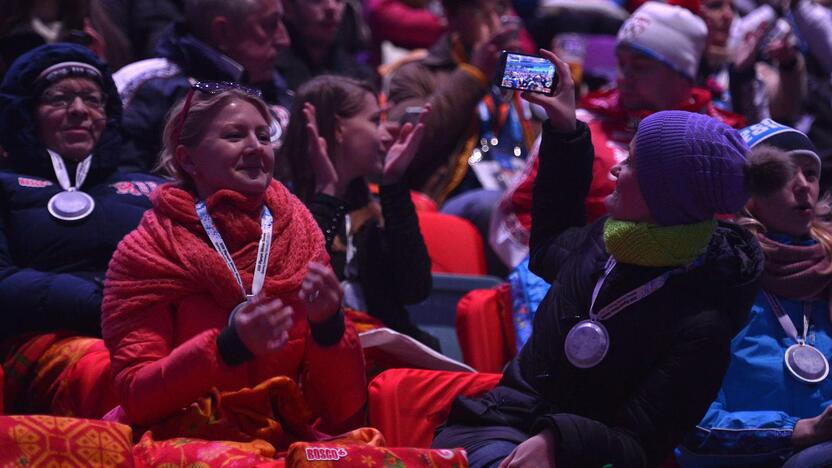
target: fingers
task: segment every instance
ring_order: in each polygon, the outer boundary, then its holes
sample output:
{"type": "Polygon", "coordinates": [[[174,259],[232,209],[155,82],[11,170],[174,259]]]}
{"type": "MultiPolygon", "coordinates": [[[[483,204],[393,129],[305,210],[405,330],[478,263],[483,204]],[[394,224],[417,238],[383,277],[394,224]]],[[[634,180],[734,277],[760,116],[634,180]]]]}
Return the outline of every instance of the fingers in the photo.
{"type": "Polygon", "coordinates": [[[555,65],[558,77],[559,77],[558,82],[554,94],[560,94],[565,89],[574,90],[574,82],[569,65],[558,57],[556,54],[546,49],[539,49],[539,53],[555,65]]]}
{"type": "Polygon", "coordinates": [[[502,461],[499,466],[499,468],[505,468],[509,467],[512,461],[515,456],[517,451],[517,447],[515,447],[509,455],[504,459],[502,461]]]}

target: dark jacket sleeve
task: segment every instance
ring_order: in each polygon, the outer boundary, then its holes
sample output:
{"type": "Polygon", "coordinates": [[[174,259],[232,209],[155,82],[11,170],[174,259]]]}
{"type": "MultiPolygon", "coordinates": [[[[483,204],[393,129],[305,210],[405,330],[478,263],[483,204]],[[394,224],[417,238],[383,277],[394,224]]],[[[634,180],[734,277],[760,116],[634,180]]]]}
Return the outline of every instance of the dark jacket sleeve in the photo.
{"type": "Polygon", "coordinates": [[[382,253],[388,261],[388,269],[399,299],[403,304],[414,304],[422,301],[429,295],[432,288],[431,261],[421,233],[415,208],[412,202],[409,189],[403,184],[380,185],[380,197],[384,221],[382,253]]]}
{"type": "Polygon", "coordinates": [[[2,304],[2,314],[0,320],[0,336],[5,337],[31,331],[67,329],[94,336],[100,336],[100,315],[102,295],[102,286],[87,279],[72,274],[43,272],[28,268],[20,268],[13,263],[7,238],[5,234],[5,222],[0,216],[0,304],[2,304]]]}
{"type": "Polygon", "coordinates": [[[540,418],[537,423],[538,428],[551,427],[556,435],[557,466],[600,466],[606,464],[632,467],[660,465],[684,435],[681,431],[694,427],[717,394],[729,362],[732,331],[729,319],[717,310],[706,310],[681,323],[671,349],[657,365],[638,390],[617,412],[608,424],[589,418],[569,413],[549,414],[540,418]]]}
{"type": "Polygon", "coordinates": [[[347,204],[338,198],[320,193],[317,193],[307,205],[316,222],[323,233],[325,238],[325,243],[327,251],[331,254],[331,245],[338,233],[338,229],[342,226],[347,210],[347,204]]]}
{"type": "Polygon", "coordinates": [[[592,177],[594,154],[589,127],[584,122],[578,121],[576,131],[568,134],[558,133],[547,120],[543,126],[542,140],[539,153],[539,167],[533,191],[532,218],[532,226],[530,240],[530,270],[551,284],[557,272],[565,254],[570,253],[571,241],[585,237],[572,233],[565,233],[569,228],[584,229],[586,218],[584,201],[588,193],[592,177]]]}

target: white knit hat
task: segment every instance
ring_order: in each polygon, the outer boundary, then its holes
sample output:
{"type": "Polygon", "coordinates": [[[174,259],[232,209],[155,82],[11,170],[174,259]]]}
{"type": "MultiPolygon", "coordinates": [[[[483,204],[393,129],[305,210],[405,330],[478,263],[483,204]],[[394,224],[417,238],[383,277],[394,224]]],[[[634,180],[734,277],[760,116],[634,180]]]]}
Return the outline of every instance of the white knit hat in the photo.
{"type": "Polygon", "coordinates": [[[695,79],[701,57],[706,45],[707,27],[703,20],[684,8],[653,1],[649,1],[636,10],[624,23],[617,34],[617,46],[625,45],[669,66],[691,80],[695,79]]]}

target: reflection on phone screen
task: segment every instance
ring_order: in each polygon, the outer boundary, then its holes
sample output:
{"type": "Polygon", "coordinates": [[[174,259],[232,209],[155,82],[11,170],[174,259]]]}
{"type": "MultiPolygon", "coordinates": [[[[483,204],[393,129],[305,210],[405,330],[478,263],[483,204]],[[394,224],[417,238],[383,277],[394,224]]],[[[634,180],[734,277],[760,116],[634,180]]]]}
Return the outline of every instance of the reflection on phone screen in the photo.
{"type": "Polygon", "coordinates": [[[501,87],[547,94],[552,94],[554,86],[555,67],[551,62],[542,57],[511,53],[507,53],[504,71],[500,83],[501,87]]]}

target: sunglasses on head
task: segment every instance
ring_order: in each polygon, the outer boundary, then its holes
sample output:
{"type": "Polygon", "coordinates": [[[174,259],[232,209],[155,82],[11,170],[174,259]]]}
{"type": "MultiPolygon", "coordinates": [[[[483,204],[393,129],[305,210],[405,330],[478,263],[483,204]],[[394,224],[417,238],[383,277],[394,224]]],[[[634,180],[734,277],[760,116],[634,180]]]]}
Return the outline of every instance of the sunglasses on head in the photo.
{"type": "Polygon", "coordinates": [[[226,81],[195,81],[192,84],[186,96],[185,103],[175,130],[175,136],[174,140],[178,145],[185,121],[190,109],[193,97],[196,91],[212,95],[217,95],[230,90],[235,89],[243,92],[248,95],[259,99],[263,97],[260,90],[245,86],[238,83],[226,81]]]}

